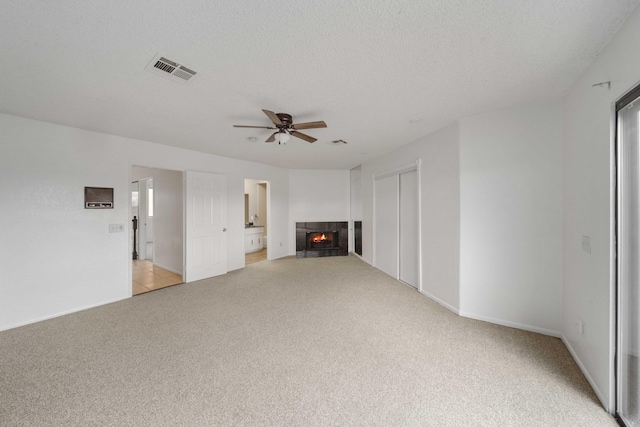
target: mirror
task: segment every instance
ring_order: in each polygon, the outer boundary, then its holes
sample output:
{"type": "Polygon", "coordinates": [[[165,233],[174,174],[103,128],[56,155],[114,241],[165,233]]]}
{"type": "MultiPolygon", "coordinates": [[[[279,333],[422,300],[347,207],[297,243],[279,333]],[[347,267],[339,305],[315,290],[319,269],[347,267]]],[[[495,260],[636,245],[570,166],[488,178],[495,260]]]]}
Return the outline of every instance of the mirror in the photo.
{"type": "Polygon", "coordinates": [[[245,224],[249,223],[249,194],[246,194],[245,192],[244,197],[244,222],[245,224]]]}

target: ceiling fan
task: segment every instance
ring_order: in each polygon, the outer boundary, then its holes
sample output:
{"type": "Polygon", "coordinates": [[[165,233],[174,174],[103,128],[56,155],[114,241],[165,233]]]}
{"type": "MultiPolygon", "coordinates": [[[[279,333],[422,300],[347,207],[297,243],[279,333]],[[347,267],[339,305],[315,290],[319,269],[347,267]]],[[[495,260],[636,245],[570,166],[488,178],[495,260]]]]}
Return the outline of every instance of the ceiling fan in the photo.
{"type": "Polygon", "coordinates": [[[291,114],[281,113],[275,113],[271,111],[263,109],[262,111],[267,115],[272,122],[274,126],[260,126],[234,125],[234,127],[245,128],[276,129],[276,131],[264,142],[273,142],[277,140],[281,145],[287,142],[291,136],[299,138],[311,143],[315,142],[317,139],[298,131],[302,129],[324,128],[328,127],[324,121],[318,121],[294,124],[291,114]]]}

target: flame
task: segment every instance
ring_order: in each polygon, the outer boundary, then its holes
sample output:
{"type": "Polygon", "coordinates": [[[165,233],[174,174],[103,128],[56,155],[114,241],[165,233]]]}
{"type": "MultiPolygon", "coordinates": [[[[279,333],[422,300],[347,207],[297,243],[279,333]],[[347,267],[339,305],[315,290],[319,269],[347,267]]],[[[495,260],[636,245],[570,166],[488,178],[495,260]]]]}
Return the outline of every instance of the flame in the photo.
{"type": "Polygon", "coordinates": [[[326,235],[323,232],[321,236],[317,236],[313,238],[313,242],[315,243],[318,243],[326,241],[327,239],[326,235]]]}

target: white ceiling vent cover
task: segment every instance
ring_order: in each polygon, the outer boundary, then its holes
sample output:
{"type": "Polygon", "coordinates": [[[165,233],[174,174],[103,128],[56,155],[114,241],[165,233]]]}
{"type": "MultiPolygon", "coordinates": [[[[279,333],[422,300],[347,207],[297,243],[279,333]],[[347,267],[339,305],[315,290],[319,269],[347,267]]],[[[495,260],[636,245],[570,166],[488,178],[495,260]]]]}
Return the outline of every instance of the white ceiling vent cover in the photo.
{"type": "Polygon", "coordinates": [[[155,56],[145,68],[145,70],[173,81],[181,84],[185,84],[192,80],[196,77],[197,73],[194,71],[174,61],[168,59],[159,55],[155,56]]]}

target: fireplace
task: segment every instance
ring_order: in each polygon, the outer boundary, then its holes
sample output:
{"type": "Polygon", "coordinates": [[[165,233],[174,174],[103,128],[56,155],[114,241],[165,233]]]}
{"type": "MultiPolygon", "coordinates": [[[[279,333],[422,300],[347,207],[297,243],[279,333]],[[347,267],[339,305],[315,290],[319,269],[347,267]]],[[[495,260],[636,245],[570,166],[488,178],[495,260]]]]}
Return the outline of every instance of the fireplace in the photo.
{"type": "Polygon", "coordinates": [[[306,250],[316,250],[333,249],[338,248],[338,244],[339,240],[338,238],[339,232],[335,231],[324,231],[320,232],[306,232],[307,239],[306,240],[306,250]]]}
{"type": "Polygon", "coordinates": [[[334,256],[341,256],[348,255],[348,222],[296,222],[296,256],[300,258],[334,256]]]}

